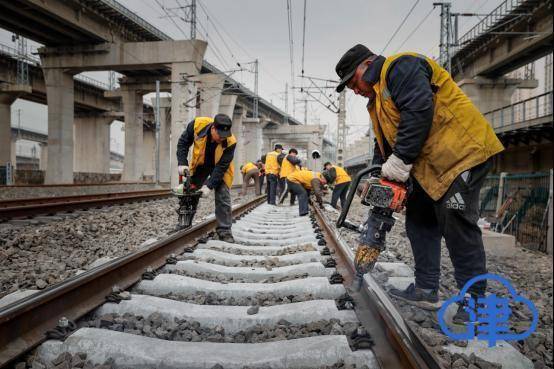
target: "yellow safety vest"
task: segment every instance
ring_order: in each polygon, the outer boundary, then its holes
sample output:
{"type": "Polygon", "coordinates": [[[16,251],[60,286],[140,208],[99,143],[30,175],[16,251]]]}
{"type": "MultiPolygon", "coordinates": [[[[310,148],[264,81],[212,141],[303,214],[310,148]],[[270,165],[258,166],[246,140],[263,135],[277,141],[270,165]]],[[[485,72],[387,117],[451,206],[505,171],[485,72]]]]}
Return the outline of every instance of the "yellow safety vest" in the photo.
{"type": "Polygon", "coordinates": [[[249,163],[244,164],[242,168],[242,173],[245,174],[251,170],[254,169],[258,169],[256,165],[254,163],[250,162],[247,162],[249,163]]]}
{"type": "Polygon", "coordinates": [[[266,157],[265,168],[266,174],[273,174],[278,175],[280,170],[280,167],[277,158],[279,154],[277,151],[275,151],[267,153],[266,157]]]}
{"type": "Polygon", "coordinates": [[[431,84],[435,87],[434,100],[434,116],[429,134],[420,154],[414,163],[412,174],[430,197],[437,201],[442,197],[459,174],[485,161],[492,156],[504,149],[489,123],[454,81],[448,72],[431,59],[416,53],[402,53],[386,58],[378,81],[373,87],[376,95],[374,103],[368,108],[371,117],[373,128],[381,153],[385,156],[383,142],[384,138],[390,146],[394,148],[398,125],[400,121],[400,113],[391,98],[386,81],[387,72],[392,62],[401,56],[408,55],[424,58],[432,69],[431,84]]]}
{"type": "Polygon", "coordinates": [[[286,157],[284,157],[281,165],[280,174],[280,178],[285,178],[290,174],[296,171],[297,170],[297,166],[293,165],[286,157]]]}
{"type": "Polygon", "coordinates": [[[334,164],[333,168],[334,167],[336,171],[336,178],[335,183],[336,185],[348,182],[351,182],[351,178],[348,174],[342,167],[336,166],[334,164]]]}
{"type": "Polygon", "coordinates": [[[322,175],[320,173],[308,170],[297,170],[287,176],[287,180],[301,185],[307,190],[311,190],[312,186],[311,182],[314,178],[318,178],[322,175]]]}
{"type": "MultiPolygon", "coordinates": [[[[213,118],[207,117],[197,117],[194,121],[194,140],[193,153],[190,168],[191,176],[197,167],[204,164],[207,139],[207,135],[208,133],[206,127],[214,121],[213,118]]],[[[215,164],[217,164],[221,158],[225,149],[230,146],[236,143],[236,139],[234,135],[228,137],[221,143],[216,146],[215,155],[215,164]]],[[[234,170],[234,166],[232,161],[224,175],[223,180],[227,187],[231,188],[233,182],[234,170]]]]}

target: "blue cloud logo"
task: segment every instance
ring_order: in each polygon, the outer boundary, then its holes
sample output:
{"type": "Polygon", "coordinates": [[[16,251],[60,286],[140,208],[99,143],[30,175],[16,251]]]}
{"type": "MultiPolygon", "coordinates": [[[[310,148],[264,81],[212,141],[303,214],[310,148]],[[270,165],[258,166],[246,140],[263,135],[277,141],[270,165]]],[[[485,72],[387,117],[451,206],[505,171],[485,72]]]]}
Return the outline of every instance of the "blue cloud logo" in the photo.
{"type": "Polygon", "coordinates": [[[489,348],[495,346],[498,340],[521,340],[527,338],[536,330],[538,321],[538,312],[534,304],[528,299],[519,295],[509,281],[502,277],[494,274],[484,274],[473,278],[468,281],[458,295],[454,296],[446,301],[441,307],[438,313],[439,324],[443,333],[452,339],[457,340],[468,340],[477,337],[478,339],[488,341],[489,348]],[[449,306],[454,303],[460,303],[464,302],[465,296],[472,285],[483,280],[494,280],[504,285],[509,293],[510,297],[499,297],[495,294],[491,294],[485,297],[481,297],[476,301],[471,297],[464,307],[469,314],[470,318],[470,322],[467,326],[467,332],[456,333],[450,330],[444,319],[445,314],[449,306]],[[511,332],[508,323],[512,312],[509,306],[510,302],[515,303],[521,303],[526,305],[533,315],[530,326],[525,332],[517,334],[511,332]]]}

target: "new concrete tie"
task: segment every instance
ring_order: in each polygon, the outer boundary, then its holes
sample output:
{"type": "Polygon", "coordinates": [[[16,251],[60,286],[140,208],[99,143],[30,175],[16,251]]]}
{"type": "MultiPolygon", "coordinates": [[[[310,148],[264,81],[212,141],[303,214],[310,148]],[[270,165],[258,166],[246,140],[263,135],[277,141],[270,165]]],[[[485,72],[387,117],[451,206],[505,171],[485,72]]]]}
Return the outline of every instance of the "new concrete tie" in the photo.
{"type": "Polygon", "coordinates": [[[302,252],[277,256],[273,256],[241,255],[232,254],[209,249],[197,249],[190,255],[197,260],[208,261],[213,260],[220,263],[227,263],[238,264],[244,261],[262,264],[262,262],[267,263],[271,262],[275,263],[281,263],[283,265],[287,265],[320,261],[322,257],[318,251],[302,252]]]}

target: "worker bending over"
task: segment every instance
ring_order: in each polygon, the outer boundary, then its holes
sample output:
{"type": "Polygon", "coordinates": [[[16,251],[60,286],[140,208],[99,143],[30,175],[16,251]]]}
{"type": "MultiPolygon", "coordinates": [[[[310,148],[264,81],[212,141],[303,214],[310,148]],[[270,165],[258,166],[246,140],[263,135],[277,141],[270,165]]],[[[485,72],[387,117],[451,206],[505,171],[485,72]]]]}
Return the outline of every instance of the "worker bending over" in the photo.
{"type": "Polygon", "coordinates": [[[351,181],[351,178],[345,170],[341,167],[334,165],[327,161],[324,165],[324,170],[323,174],[326,179],[328,184],[334,184],[334,188],[332,193],[331,202],[331,206],[337,210],[337,203],[340,197],[341,208],[343,208],[345,204],[346,198],[351,181]]]}
{"type": "MultiPolygon", "coordinates": [[[[399,182],[406,182],[410,177],[414,187],[407,201],[405,223],[415,260],[415,281],[405,290],[391,289],[393,296],[424,308],[437,309],[441,258],[441,238],[444,237],[451,259],[458,288],[462,288],[471,278],[487,273],[485,255],[480,228],[476,225],[479,217],[479,192],[492,163],[492,157],[504,149],[487,121],[447,72],[431,58],[415,53],[402,53],[387,57],[374,54],[363,45],[358,44],[346,52],[335,67],[341,81],[336,91],[341,92],[346,85],[357,94],[369,98],[368,107],[376,140],[373,163],[382,165],[381,176],[399,182]]],[[[463,325],[470,318],[466,302],[459,307],[453,321],[463,325]]],[[[469,291],[474,299],[485,294],[486,280],[473,284],[469,291]]],[[[361,247],[368,247],[369,233],[360,239],[361,247]]]]}
{"type": "Polygon", "coordinates": [[[286,184],[286,180],[289,175],[294,172],[301,168],[301,159],[297,157],[298,152],[295,148],[291,148],[288,153],[283,159],[281,164],[280,175],[280,180],[284,184],[283,189],[279,198],[279,204],[281,204],[289,193],[289,191],[291,195],[290,204],[294,205],[295,201],[295,197],[294,193],[290,192],[286,184]]]}
{"type": "Polygon", "coordinates": [[[200,190],[204,198],[213,190],[215,194],[215,215],[218,224],[216,230],[220,240],[228,242],[235,242],[231,233],[232,219],[232,208],[230,192],[234,173],[233,160],[236,143],[236,138],[231,132],[232,121],[227,115],[219,114],[215,118],[203,117],[198,117],[188,124],[178,141],[177,150],[178,171],[181,176],[189,169],[191,176],[190,180],[192,186],[200,190]],[[192,157],[190,165],[187,158],[191,146],[193,146],[192,157]]]}
{"type": "Polygon", "coordinates": [[[283,150],[282,145],[276,144],[273,151],[266,154],[265,167],[267,183],[267,202],[272,205],[276,205],[277,191],[279,177],[280,167],[278,160],[278,156],[280,155],[283,150]]]}
{"type": "Polygon", "coordinates": [[[315,195],[316,201],[320,207],[323,207],[322,193],[323,191],[322,187],[326,184],[326,179],[320,174],[322,173],[302,169],[304,170],[298,170],[292,173],[287,176],[287,184],[288,190],[298,198],[299,206],[299,215],[304,216],[308,214],[308,204],[309,192],[311,192],[315,195]]]}
{"type": "Polygon", "coordinates": [[[240,194],[244,196],[247,192],[247,187],[251,179],[254,181],[255,193],[257,197],[261,194],[260,179],[260,171],[258,165],[252,162],[248,162],[240,167],[243,179],[242,189],[240,194]]]}

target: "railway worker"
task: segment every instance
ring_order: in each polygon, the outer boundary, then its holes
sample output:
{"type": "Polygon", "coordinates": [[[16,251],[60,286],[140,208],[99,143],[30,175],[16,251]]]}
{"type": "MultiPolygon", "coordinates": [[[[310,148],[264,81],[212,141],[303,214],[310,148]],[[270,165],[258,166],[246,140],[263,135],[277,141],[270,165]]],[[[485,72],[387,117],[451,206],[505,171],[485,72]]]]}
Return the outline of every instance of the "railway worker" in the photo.
{"type": "Polygon", "coordinates": [[[283,150],[282,144],[276,144],[273,151],[266,154],[265,167],[266,176],[267,180],[267,202],[272,205],[276,205],[277,189],[279,176],[280,166],[278,161],[278,157],[283,150]]]}
{"type": "Polygon", "coordinates": [[[295,148],[291,148],[286,156],[283,158],[279,175],[280,175],[280,180],[283,184],[283,189],[279,198],[279,203],[282,203],[288,194],[290,192],[291,196],[290,201],[290,205],[294,205],[296,196],[293,193],[289,191],[286,182],[287,177],[292,173],[300,169],[301,167],[301,159],[297,157],[298,152],[295,148]]]}
{"type": "Polygon", "coordinates": [[[324,170],[323,174],[327,180],[328,184],[334,184],[331,200],[331,206],[337,210],[337,203],[340,197],[341,208],[343,208],[346,200],[346,198],[351,181],[351,178],[345,170],[341,167],[334,165],[328,161],[324,165],[324,170]]]}
{"type": "Polygon", "coordinates": [[[277,159],[279,166],[280,166],[278,178],[277,193],[277,197],[276,195],[277,200],[281,198],[281,197],[284,192],[286,185],[286,178],[281,178],[280,173],[282,168],[282,164],[284,159],[287,155],[284,150],[278,155],[277,159]]]}
{"type": "Polygon", "coordinates": [[[287,186],[289,191],[298,198],[299,208],[299,215],[304,216],[308,214],[309,207],[308,206],[308,201],[310,193],[313,193],[319,206],[323,209],[323,202],[322,198],[323,192],[323,187],[326,183],[325,178],[318,172],[312,171],[305,169],[295,171],[287,176],[287,186]]]}
{"type": "MultiPolygon", "coordinates": [[[[441,250],[441,238],[444,237],[455,270],[454,274],[458,288],[462,288],[470,278],[487,273],[485,255],[480,228],[477,226],[479,191],[492,164],[492,157],[504,149],[488,122],[447,72],[431,58],[415,53],[402,53],[387,57],[376,55],[360,43],[345,53],[336,66],[336,71],[341,79],[336,92],[347,87],[369,100],[367,105],[376,139],[373,163],[382,164],[381,176],[404,183],[410,177],[414,186],[406,207],[406,230],[415,259],[415,282],[404,290],[391,290],[392,296],[427,309],[438,309],[441,250]]],[[[455,324],[465,324],[469,319],[469,313],[461,303],[454,318],[455,324]]],[[[473,285],[470,291],[472,299],[485,294],[486,280],[473,285]]]]}
{"type": "Polygon", "coordinates": [[[234,242],[231,230],[232,222],[232,208],[230,192],[234,173],[233,160],[236,144],[236,138],[231,132],[232,121],[227,115],[219,114],[213,118],[207,117],[198,117],[189,123],[179,139],[177,147],[178,174],[184,175],[185,171],[190,170],[192,186],[202,192],[204,198],[213,191],[215,192],[215,213],[217,224],[216,231],[220,240],[228,242],[234,242]],[[193,145],[192,158],[190,164],[187,159],[189,150],[193,145]]]}
{"type": "Polygon", "coordinates": [[[260,193],[263,188],[265,177],[266,177],[265,172],[265,155],[260,159],[256,162],[256,163],[259,169],[259,179],[260,177],[259,183],[260,193]]]}
{"type": "Polygon", "coordinates": [[[247,191],[247,187],[251,179],[254,181],[255,193],[258,197],[261,194],[259,180],[260,182],[260,172],[259,168],[257,164],[252,162],[248,162],[243,165],[240,168],[242,175],[243,182],[242,186],[241,195],[246,195],[247,191]]]}

